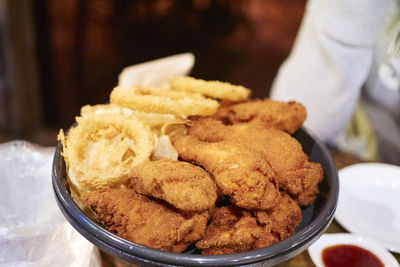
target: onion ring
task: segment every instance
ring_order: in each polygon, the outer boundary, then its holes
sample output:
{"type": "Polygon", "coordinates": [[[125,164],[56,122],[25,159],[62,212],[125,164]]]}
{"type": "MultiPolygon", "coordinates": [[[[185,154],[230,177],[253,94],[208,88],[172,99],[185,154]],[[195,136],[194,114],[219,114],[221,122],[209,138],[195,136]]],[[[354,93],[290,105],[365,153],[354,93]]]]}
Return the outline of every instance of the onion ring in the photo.
{"type": "Polygon", "coordinates": [[[191,92],[195,93],[199,93],[206,96],[218,99],[224,99],[236,102],[246,100],[249,96],[252,91],[242,86],[234,85],[226,82],[216,81],[207,81],[186,76],[176,77],[177,78],[172,79],[171,84],[171,89],[181,91],[191,92]]]}
{"type": "Polygon", "coordinates": [[[190,98],[195,99],[204,99],[204,97],[202,94],[194,92],[189,92],[173,90],[170,89],[170,86],[160,87],[150,87],[152,86],[147,87],[138,85],[133,85],[129,86],[125,86],[123,87],[124,89],[132,91],[132,90],[141,95],[146,95],[161,96],[168,97],[174,99],[190,98]]]}
{"type": "Polygon", "coordinates": [[[144,87],[136,86],[126,87],[118,86],[113,89],[110,95],[110,102],[119,105],[119,106],[146,112],[161,113],[190,116],[195,115],[203,115],[205,116],[214,114],[219,107],[219,103],[214,100],[205,98],[196,94],[181,92],[170,90],[155,90],[147,94],[143,88],[144,87]],[[155,95],[156,93],[160,95],[155,95]]]}
{"type": "Polygon", "coordinates": [[[117,105],[113,104],[100,104],[92,106],[88,105],[81,107],[81,116],[95,115],[106,114],[117,114],[130,116],[134,116],[153,129],[154,128],[160,128],[166,124],[183,124],[189,122],[186,118],[172,114],[165,114],[145,112],[134,110],[127,108],[121,107],[117,105]]]}
{"type": "Polygon", "coordinates": [[[78,125],[70,130],[67,138],[61,129],[58,139],[63,143],[63,154],[68,169],[68,173],[71,180],[80,190],[84,191],[97,189],[107,185],[118,185],[124,183],[128,178],[128,174],[133,167],[149,159],[154,147],[154,137],[149,128],[138,119],[133,116],[127,116],[112,114],[103,114],[99,115],[88,115],[84,117],[76,117],[78,125]]]}

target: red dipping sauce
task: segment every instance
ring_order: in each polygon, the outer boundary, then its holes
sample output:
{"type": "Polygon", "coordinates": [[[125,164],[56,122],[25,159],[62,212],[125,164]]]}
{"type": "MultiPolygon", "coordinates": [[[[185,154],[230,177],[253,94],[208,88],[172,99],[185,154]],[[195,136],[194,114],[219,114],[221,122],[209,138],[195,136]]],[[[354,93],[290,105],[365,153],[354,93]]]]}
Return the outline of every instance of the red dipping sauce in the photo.
{"type": "Polygon", "coordinates": [[[326,267],[356,267],[360,266],[365,267],[384,267],[384,264],[380,261],[378,257],[369,251],[363,248],[353,245],[336,245],[325,248],[322,252],[322,260],[326,267]]]}

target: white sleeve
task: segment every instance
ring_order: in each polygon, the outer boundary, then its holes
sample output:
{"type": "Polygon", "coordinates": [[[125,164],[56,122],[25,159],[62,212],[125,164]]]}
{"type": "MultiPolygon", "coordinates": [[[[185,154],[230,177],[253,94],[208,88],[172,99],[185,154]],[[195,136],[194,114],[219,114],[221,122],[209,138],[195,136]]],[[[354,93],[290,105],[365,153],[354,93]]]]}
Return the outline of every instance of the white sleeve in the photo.
{"type": "Polygon", "coordinates": [[[279,100],[295,100],[304,104],[307,108],[308,116],[305,125],[318,135],[324,141],[333,141],[339,132],[345,127],[353,112],[362,87],[366,80],[372,64],[374,49],[384,17],[385,12],[390,0],[310,0],[307,6],[306,12],[295,43],[290,55],[281,67],[275,80],[272,88],[270,97],[279,100]]]}

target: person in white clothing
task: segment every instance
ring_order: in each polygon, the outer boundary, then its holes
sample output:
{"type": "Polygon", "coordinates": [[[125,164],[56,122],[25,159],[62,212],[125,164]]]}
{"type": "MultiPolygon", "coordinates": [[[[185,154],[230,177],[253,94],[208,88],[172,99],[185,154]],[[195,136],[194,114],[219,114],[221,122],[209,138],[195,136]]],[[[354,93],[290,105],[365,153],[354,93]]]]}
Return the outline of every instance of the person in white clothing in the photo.
{"type": "Polygon", "coordinates": [[[308,114],[305,126],[310,129],[326,143],[338,146],[342,149],[355,153],[364,158],[374,158],[375,154],[384,162],[400,165],[400,62],[399,55],[388,55],[388,49],[396,50],[400,43],[394,39],[400,38],[399,2],[394,0],[309,0],[298,35],[291,53],[281,67],[272,87],[270,97],[279,100],[295,100],[305,104],[308,114]],[[349,129],[353,129],[353,134],[349,135],[349,129]],[[348,128],[351,121],[354,128],[348,128]],[[370,142],[372,137],[375,142],[370,142]]]}

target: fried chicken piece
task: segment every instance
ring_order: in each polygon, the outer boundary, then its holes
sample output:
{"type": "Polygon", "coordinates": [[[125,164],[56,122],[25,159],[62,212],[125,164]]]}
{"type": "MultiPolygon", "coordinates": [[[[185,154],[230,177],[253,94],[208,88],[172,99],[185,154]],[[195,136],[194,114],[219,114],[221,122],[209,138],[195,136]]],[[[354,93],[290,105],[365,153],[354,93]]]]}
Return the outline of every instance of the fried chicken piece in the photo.
{"type": "Polygon", "coordinates": [[[285,239],[294,234],[296,226],[301,222],[302,218],[301,210],[294,200],[290,198],[287,194],[283,193],[278,205],[272,209],[264,211],[251,211],[239,208],[233,205],[217,208],[213,215],[209,226],[204,236],[200,241],[196,243],[196,246],[201,249],[203,254],[227,254],[240,252],[262,248],[268,246],[285,239]]]}
{"type": "Polygon", "coordinates": [[[296,132],[301,126],[305,120],[307,115],[305,107],[301,104],[294,101],[286,102],[276,101],[268,99],[262,100],[252,100],[228,106],[227,105],[221,106],[213,117],[230,124],[236,124],[246,122],[257,124],[266,127],[273,127],[292,134],[296,132]]]}
{"type": "Polygon", "coordinates": [[[211,255],[230,254],[252,250],[268,246],[279,241],[277,237],[257,223],[256,217],[252,216],[251,212],[232,205],[216,208],[209,225],[204,236],[200,241],[196,243],[197,247],[202,250],[202,254],[211,255]]]}
{"type": "Polygon", "coordinates": [[[206,171],[199,167],[186,162],[166,159],[162,159],[157,161],[149,161],[134,168],[130,174],[130,181],[128,187],[133,189],[138,193],[148,195],[168,202],[179,209],[187,211],[198,211],[207,209],[215,204],[217,197],[217,189],[214,181],[206,171]]]}
{"type": "Polygon", "coordinates": [[[316,199],[318,192],[318,183],[322,181],[323,175],[323,171],[320,164],[309,161],[307,155],[303,152],[301,144],[294,138],[288,134],[278,129],[261,127],[257,125],[249,123],[243,123],[228,126],[212,118],[203,118],[192,119],[191,126],[188,130],[188,135],[193,135],[203,141],[212,142],[219,142],[223,140],[232,140],[241,143],[248,148],[258,151],[269,164],[275,172],[279,183],[279,187],[289,193],[302,207],[310,204],[316,199]]]}
{"type": "Polygon", "coordinates": [[[301,209],[297,203],[288,195],[286,193],[282,193],[281,201],[277,206],[272,209],[264,211],[254,211],[253,213],[257,220],[263,227],[267,229],[281,241],[291,236],[295,233],[295,229],[300,223],[302,219],[302,214],[301,209]]]}
{"type": "Polygon", "coordinates": [[[177,150],[179,155],[183,160],[190,161],[202,166],[211,174],[222,193],[229,196],[234,203],[241,207],[252,209],[266,209],[274,207],[278,203],[280,196],[278,185],[275,175],[271,168],[265,161],[259,153],[250,150],[238,143],[231,141],[224,141],[216,143],[210,143],[199,141],[195,136],[177,136],[173,141],[173,145],[177,150]]]}
{"type": "Polygon", "coordinates": [[[176,252],[181,252],[185,250],[188,245],[200,239],[204,234],[207,222],[210,216],[210,211],[207,210],[200,213],[181,213],[171,206],[164,202],[156,200],[152,200],[145,196],[138,194],[133,189],[117,189],[108,188],[95,191],[82,193],[81,198],[82,202],[93,210],[97,215],[97,220],[106,227],[110,231],[127,240],[146,246],[162,250],[176,252]]]}

